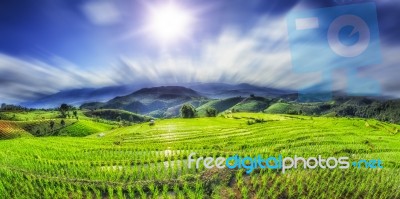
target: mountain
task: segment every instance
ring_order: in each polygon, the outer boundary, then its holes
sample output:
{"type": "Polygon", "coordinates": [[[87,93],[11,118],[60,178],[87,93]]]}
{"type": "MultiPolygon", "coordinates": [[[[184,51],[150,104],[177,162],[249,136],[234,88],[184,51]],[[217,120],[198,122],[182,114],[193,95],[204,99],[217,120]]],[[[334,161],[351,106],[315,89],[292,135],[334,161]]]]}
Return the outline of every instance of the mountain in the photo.
{"type": "Polygon", "coordinates": [[[248,84],[242,83],[244,84],[239,84],[235,85],[220,83],[194,83],[187,85],[187,87],[197,91],[203,95],[211,98],[218,99],[222,99],[235,97],[242,96],[246,97],[252,95],[260,96],[265,97],[279,97],[279,96],[291,94],[296,92],[289,90],[279,89],[264,87],[255,86],[248,84]]]}
{"type": "Polygon", "coordinates": [[[50,108],[58,107],[62,103],[77,105],[82,104],[80,108],[91,110],[103,109],[122,110],[159,118],[178,117],[180,108],[184,103],[189,103],[193,105],[198,112],[198,116],[204,116],[207,109],[213,108],[218,112],[222,112],[233,109],[240,112],[257,112],[290,114],[357,117],[368,118],[375,118],[379,120],[398,123],[400,122],[400,100],[381,97],[363,97],[347,96],[343,93],[337,92],[332,92],[332,99],[326,102],[300,102],[298,99],[298,94],[292,91],[253,86],[248,84],[241,84],[235,85],[216,83],[199,84],[199,83],[187,84],[187,87],[177,86],[164,86],[145,88],[135,85],[108,87],[96,89],[92,88],[78,89],[60,92],[35,101],[23,103],[22,105],[27,107],[50,108]],[[224,96],[235,96],[233,97],[222,97],[224,96]],[[132,90],[138,90],[133,93],[132,90]]]}
{"type": "MultiPolygon", "coordinates": [[[[69,105],[79,106],[85,103],[92,102],[105,102],[118,96],[122,96],[130,94],[133,91],[146,87],[153,86],[161,86],[150,83],[141,83],[143,84],[128,85],[114,86],[99,88],[85,88],[66,90],[56,93],[44,96],[38,99],[24,102],[19,104],[19,105],[30,108],[52,108],[59,107],[62,103],[71,104],[69,105]]],[[[235,85],[220,83],[182,83],[175,86],[185,87],[195,91],[199,95],[215,99],[223,99],[241,96],[247,97],[252,94],[265,97],[276,97],[296,93],[289,90],[284,90],[255,86],[248,84],[239,84],[235,85]]],[[[143,92],[155,92],[155,90],[150,88],[140,91],[143,92]]],[[[143,106],[141,104],[133,105],[135,108],[143,106]]],[[[171,89],[171,94],[175,93],[171,89]]]]}
{"type": "Polygon", "coordinates": [[[89,102],[103,102],[111,99],[116,96],[125,95],[130,93],[134,90],[136,90],[143,87],[143,85],[122,85],[120,86],[114,86],[98,88],[89,88],[73,89],[69,90],[61,91],[57,93],[46,96],[36,100],[24,102],[19,104],[25,107],[32,108],[52,108],[59,107],[62,103],[66,103],[70,105],[79,106],[84,103],[89,102]]]}
{"type": "Polygon", "coordinates": [[[160,86],[162,87],[143,88],[128,95],[116,97],[104,103],[87,103],[82,105],[81,108],[88,109],[94,109],[98,108],[109,109],[119,109],[142,114],[158,114],[162,116],[166,113],[169,108],[171,113],[168,117],[176,116],[180,106],[185,103],[191,103],[195,105],[199,105],[203,103],[207,102],[208,99],[195,91],[191,89],[183,87],[177,86],[160,86]]]}

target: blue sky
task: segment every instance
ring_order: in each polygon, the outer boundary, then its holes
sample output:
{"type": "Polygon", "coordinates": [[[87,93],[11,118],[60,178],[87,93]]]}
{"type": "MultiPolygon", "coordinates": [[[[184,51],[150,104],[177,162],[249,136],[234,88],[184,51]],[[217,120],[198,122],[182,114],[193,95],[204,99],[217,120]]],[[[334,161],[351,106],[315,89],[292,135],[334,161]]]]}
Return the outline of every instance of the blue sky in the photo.
{"type": "MultiPolygon", "coordinates": [[[[244,83],[279,88],[298,89],[300,84],[317,85],[324,84],[320,73],[298,74],[292,71],[286,16],[290,12],[347,4],[348,1],[336,0],[327,1],[323,0],[267,0],[244,1],[234,0],[217,1],[211,0],[154,1],[143,0],[139,1],[127,0],[60,1],[48,0],[11,0],[0,4],[0,101],[9,102],[18,102],[73,88],[98,87],[147,82],[162,84],[171,84],[190,82],[205,82],[244,83]],[[183,34],[169,41],[160,40],[154,32],[147,30],[151,20],[152,12],[157,12],[169,3],[175,5],[191,17],[190,23],[186,26],[183,34]]],[[[375,79],[380,83],[384,95],[400,96],[400,88],[397,75],[400,71],[398,58],[400,25],[397,19],[400,18],[400,3],[395,1],[383,0],[376,2],[378,10],[378,17],[383,63],[363,68],[358,71],[360,75],[375,79]]],[[[337,70],[333,75],[335,80],[335,88],[340,89],[345,87],[344,70],[337,70]]]]}

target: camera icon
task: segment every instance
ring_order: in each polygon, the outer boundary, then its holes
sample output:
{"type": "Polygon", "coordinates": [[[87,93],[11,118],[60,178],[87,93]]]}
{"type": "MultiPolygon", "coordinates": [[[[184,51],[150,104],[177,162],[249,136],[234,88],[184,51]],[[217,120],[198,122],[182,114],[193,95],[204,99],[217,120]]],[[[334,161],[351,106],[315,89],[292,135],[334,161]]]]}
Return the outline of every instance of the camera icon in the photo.
{"type": "MultiPolygon", "coordinates": [[[[377,19],[376,7],[374,3],[362,3],[349,5],[323,8],[319,9],[295,12],[291,12],[287,17],[287,22],[292,61],[293,70],[299,73],[314,72],[320,72],[324,73],[322,77],[327,81],[331,81],[330,75],[334,69],[345,68],[349,70],[351,75],[355,74],[354,70],[360,67],[381,63],[381,57],[379,37],[379,31],[377,19]]],[[[359,85],[350,85],[355,83],[358,84],[358,81],[348,81],[348,91],[353,91],[358,89],[359,93],[366,93],[359,90],[363,87],[359,85]]],[[[330,89],[331,82],[325,83],[324,90],[330,89]]],[[[318,88],[308,88],[303,92],[310,92],[313,90],[318,90],[318,88]]],[[[349,79],[357,79],[357,77],[350,76],[349,79]]],[[[372,87],[377,88],[377,86],[372,87]]]]}

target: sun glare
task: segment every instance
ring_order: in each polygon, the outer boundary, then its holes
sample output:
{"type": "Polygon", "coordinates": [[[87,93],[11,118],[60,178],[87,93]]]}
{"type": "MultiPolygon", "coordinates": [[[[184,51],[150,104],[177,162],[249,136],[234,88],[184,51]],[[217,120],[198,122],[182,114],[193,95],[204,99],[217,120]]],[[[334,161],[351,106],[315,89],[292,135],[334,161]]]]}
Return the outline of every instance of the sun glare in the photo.
{"type": "Polygon", "coordinates": [[[181,9],[173,5],[169,5],[157,9],[153,9],[151,18],[150,27],[152,32],[161,39],[165,41],[169,41],[177,38],[186,36],[188,32],[188,26],[191,21],[191,17],[188,13],[181,9]]]}

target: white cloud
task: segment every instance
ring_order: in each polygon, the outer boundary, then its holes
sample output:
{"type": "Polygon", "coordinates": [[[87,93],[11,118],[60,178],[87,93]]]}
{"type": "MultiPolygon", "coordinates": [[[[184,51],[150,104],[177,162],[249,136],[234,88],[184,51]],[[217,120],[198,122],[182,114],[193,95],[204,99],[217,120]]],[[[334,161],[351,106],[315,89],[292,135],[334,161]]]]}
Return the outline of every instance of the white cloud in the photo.
{"type": "Polygon", "coordinates": [[[83,5],[82,9],[83,11],[91,22],[97,25],[108,25],[113,24],[119,21],[121,16],[117,8],[113,3],[112,1],[100,0],[98,1],[90,1],[84,5],[83,5]]]}
{"type": "MultiPolygon", "coordinates": [[[[121,56],[121,62],[107,67],[99,67],[91,71],[83,69],[61,58],[54,58],[56,64],[52,65],[35,59],[22,59],[0,54],[0,99],[7,101],[18,101],[35,98],[40,94],[48,94],[57,92],[65,89],[110,86],[131,83],[138,83],[149,82],[161,84],[171,84],[193,82],[210,82],[243,83],[280,88],[298,89],[308,85],[321,83],[321,72],[301,74],[293,72],[285,19],[273,19],[263,18],[255,27],[245,33],[241,33],[235,28],[226,28],[216,39],[205,42],[196,47],[197,52],[195,56],[189,53],[177,55],[168,53],[159,58],[151,57],[132,58],[128,56],[121,56]]],[[[360,76],[370,77],[380,82],[385,94],[394,95],[400,97],[400,88],[398,84],[398,75],[400,71],[398,64],[398,47],[392,46],[382,46],[384,62],[381,64],[360,69],[360,76]]],[[[346,85],[346,78],[343,71],[334,74],[336,89],[344,89],[346,85]]],[[[314,58],[325,59],[315,53],[314,58]]]]}
{"type": "MultiPolygon", "coordinates": [[[[348,86],[347,68],[337,69],[331,72],[330,63],[338,63],[338,60],[325,57],[321,54],[310,54],[304,51],[304,56],[310,57],[310,61],[322,60],[327,66],[321,66],[320,70],[310,73],[297,73],[293,71],[285,18],[276,19],[262,18],[256,26],[244,34],[233,28],[226,28],[215,40],[203,43],[198,48],[199,54],[194,57],[186,55],[178,56],[164,56],[158,59],[130,59],[128,56],[122,59],[131,69],[133,74],[138,74],[138,78],[149,80],[157,83],[170,84],[178,82],[208,82],[249,83],[257,85],[279,88],[300,89],[312,85],[327,83],[322,78],[322,74],[328,72],[333,80],[333,90],[346,90],[348,86]]],[[[395,55],[398,51],[398,47],[388,46],[383,46],[383,63],[358,69],[357,77],[364,78],[359,81],[356,87],[363,86],[364,82],[361,80],[375,80],[379,83],[385,95],[391,95],[400,96],[400,89],[397,85],[397,75],[400,71],[396,66],[399,61],[395,55]]]]}
{"type": "Polygon", "coordinates": [[[116,83],[111,78],[105,75],[100,71],[94,73],[80,69],[80,68],[60,58],[55,57],[55,60],[59,65],[54,66],[35,59],[22,59],[10,56],[4,54],[0,54],[0,100],[7,102],[17,102],[26,99],[34,99],[41,95],[56,93],[57,92],[64,89],[89,87],[94,86],[104,86],[116,83]]]}
{"type": "Polygon", "coordinates": [[[289,47],[287,39],[285,19],[275,19],[272,21],[267,18],[263,18],[254,28],[243,35],[237,30],[233,28],[226,28],[216,40],[203,43],[197,49],[199,54],[195,56],[185,55],[166,55],[156,60],[142,59],[132,59],[124,56],[123,61],[133,70],[133,74],[138,74],[146,76],[148,80],[164,83],[171,84],[178,82],[216,82],[239,83],[245,82],[259,85],[286,88],[294,88],[298,87],[298,82],[313,83],[319,74],[296,74],[292,72],[289,47]]]}

